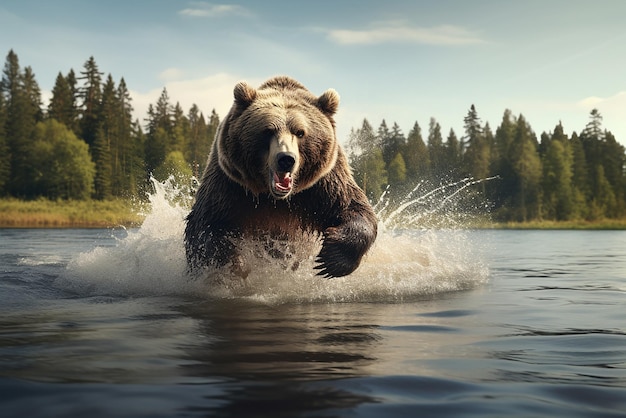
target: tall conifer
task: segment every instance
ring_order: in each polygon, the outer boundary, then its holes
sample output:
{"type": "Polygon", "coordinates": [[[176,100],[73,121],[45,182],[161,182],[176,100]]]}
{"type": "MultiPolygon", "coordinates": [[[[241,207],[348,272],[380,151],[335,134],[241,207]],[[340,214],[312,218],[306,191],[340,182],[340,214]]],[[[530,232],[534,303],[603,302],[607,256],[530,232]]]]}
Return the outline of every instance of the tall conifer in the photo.
{"type": "Polygon", "coordinates": [[[81,113],[80,123],[81,137],[90,147],[94,144],[99,128],[102,95],[101,78],[103,73],[100,72],[93,56],[85,62],[83,71],[81,71],[81,77],[77,78],[84,83],[78,90],[78,95],[81,101],[80,106],[80,115],[81,113]]]}

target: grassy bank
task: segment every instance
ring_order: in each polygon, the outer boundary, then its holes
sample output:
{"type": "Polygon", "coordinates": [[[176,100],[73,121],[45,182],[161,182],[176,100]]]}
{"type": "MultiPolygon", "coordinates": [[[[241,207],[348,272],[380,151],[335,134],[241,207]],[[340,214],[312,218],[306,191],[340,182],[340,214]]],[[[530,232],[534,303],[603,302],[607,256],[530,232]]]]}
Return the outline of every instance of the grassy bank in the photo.
{"type": "Polygon", "coordinates": [[[139,206],[120,199],[108,201],[53,201],[42,199],[31,201],[25,201],[14,199],[1,199],[0,204],[0,227],[5,228],[61,228],[65,227],[84,228],[102,228],[120,226],[139,226],[143,220],[143,216],[139,214],[139,206]]]}
{"type": "Polygon", "coordinates": [[[523,229],[527,230],[531,229],[552,230],[626,230],[626,219],[601,219],[603,220],[587,221],[583,220],[573,221],[539,221],[517,222],[512,222],[494,223],[489,227],[496,229],[523,229]]]}
{"type": "MultiPolygon", "coordinates": [[[[141,225],[144,218],[141,205],[120,199],[108,201],[53,201],[42,199],[31,201],[25,201],[14,199],[0,199],[0,228],[103,228],[121,226],[131,227],[141,225]]],[[[609,219],[593,221],[563,221],[493,222],[481,217],[470,220],[464,227],[479,229],[501,229],[582,230],[626,230],[626,219],[613,220],[609,219]]],[[[455,223],[455,227],[459,227],[459,223],[455,223]]]]}

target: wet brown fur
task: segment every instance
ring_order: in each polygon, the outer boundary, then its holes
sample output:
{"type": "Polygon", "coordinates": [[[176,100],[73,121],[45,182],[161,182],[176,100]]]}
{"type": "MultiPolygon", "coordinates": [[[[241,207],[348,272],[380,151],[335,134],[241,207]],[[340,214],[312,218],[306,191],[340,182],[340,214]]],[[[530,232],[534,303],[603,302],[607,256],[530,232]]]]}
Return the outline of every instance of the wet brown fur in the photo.
{"type": "Polygon", "coordinates": [[[274,77],[255,89],[243,82],[236,85],[234,91],[234,104],[220,126],[192,209],[187,218],[185,241],[188,263],[192,269],[206,265],[221,266],[231,263],[238,266],[238,243],[241,239],[265,236],[288,238],[298,231],[320,232],[323,236],[323,245],[317,259],[319,274],[329,277],[343,276],[351,273],[358,267],[363,256],[374,242],[377,232],[377,220],[365,195],[355,183],[346,157],[336,140],[334,114],[338,108],[339,96],[332,88],[317,98],[299,83],[289,77],[274,77]],[[269,155],[269,143],[279,137],[297,143],[298,167],[294,174],[293,190],[286,199],[278,199],[268,191],[268,174],[273,156],[269,155]]]}

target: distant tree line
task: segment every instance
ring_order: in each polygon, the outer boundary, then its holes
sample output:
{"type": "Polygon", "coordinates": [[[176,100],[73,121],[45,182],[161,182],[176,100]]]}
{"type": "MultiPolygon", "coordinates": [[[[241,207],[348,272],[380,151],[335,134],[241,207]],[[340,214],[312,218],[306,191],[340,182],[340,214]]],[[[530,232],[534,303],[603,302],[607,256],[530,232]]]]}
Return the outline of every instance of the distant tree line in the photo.
{"type": "Polygon", "coordinates": [[[602,118],[597,109],[591,110],[589,122],[579,134],[575,132],[568,136],[560,121],[551,132],[543,132],[538,139],[524,115],[514,116],[510,110],[505,110],[501,123],[494,132],[488,123],[482,123],[473,104],[464,119],[464,134],[459,138],[452,128],[444,140],[440,124],[432,117],[430,120],[425,140],[421,128],[416,121],[406,137],[395,122],[390,129],[384,119],[376,131],[366,118],[359,129],[352,129],[347,149],[357,182],[364,188],[369,198],[375,201],[389,185],[390,193],[403,194],[421,181],[428,181],[434,187],[468,178],[478,179],[495,178],[479,185],[484,197],[492,204],[494,218],[503,221],[557,220],[591,220],[626,217],[626,157],[624,147],[618,143],[612,133],[602,128],[602,118]]]}
{"type": "MultiPolygon", "coordinates": [[[[150,105],[144,123],[133,119],[130,94],[123,77],[116,84],[110,74],[104,79],[93,57],[87,60],[78,75],[73,70],[57,76],[49,104],[44,106],[35,76],[30,67],[21,68],[16,54],[11,49],[7,56],[0,83],[0,197],[67,199],[105,199],[135,196],[145,189],[150,174],[162,180],[171,175],[186,178],[201,174],[219,123],[215,110],[206,118],[195,104],[186,114],[178,103],[172,104],[165,87],[156,103],[150,105]]],[[[426,181],[435,187],[467,178],[480,179],[497,177],[478,186],[484,197],[492,204],[495,217],[504,221],[600,219],[626,217],[626,194],[625,151],[610,131],[603,129],[601,114],[594,109],[585,128],[568,136],[559,122],[551,132],[543,132],[538,138],[524,117],[505,110],[501,123],[494,132],[488,123],[482,123],[473,104],[464,119],[464,133],[459,138],[452,128],[444,139],[440,124],[434,118],[430,119],[426,139],[417,121],[406,136],[395,122],[390,128],[384,119],[375,131],[366,118],[360,128],[351,130],[347,148],[357,181],[372,200],[377,200],[386,188],[399,195],[414,187],[419,181],[426,181]]]]}
{"type": "Polygon", "coordinates": [[[162,180],[172,174],[190,177],[202,171],[219,122],[218,116],[214,110],[207,119],[195,104],[186,114],[178,103],[172,105],[165,88],[156,103],[150,105],[144,126],[132,117],[133,110],[129,91],[123,78],[116,84],[110,74],[104,79],[93,57],[89,58],[78,75],[71,69],[67,74],[58,73],[48,107],[43,105],[39,86],[30,67],[21,68],[16,54],[11,50],[7,55],[0,83],[0,196],[27,199],[42,197],[53,199],[104,199],[134,196],[145,188],[150,174],[162,180]]]}

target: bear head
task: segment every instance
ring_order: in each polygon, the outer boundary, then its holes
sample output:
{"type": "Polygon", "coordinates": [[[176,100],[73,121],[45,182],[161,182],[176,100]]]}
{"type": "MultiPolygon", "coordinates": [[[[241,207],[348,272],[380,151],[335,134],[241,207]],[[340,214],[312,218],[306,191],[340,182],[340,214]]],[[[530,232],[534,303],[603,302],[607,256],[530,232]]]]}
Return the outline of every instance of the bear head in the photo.
{"type": "Polygon", "coordinates": [[[219,129],[216,141],[219,165],[228,177],[256,195],[268,193],[277,200],[284,199],[312,186],[334,168],[338,154],[334,117],[339,104],[339,96],[335,90],[329,89],[318,97],[314,95],[298,82],[290,78],[281,76],[269,80],[256,89],[244,82],[238,83],[234,89],[234,103],[219,129]]]}

